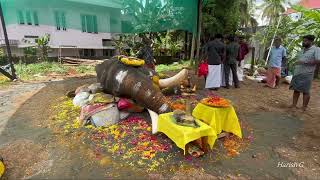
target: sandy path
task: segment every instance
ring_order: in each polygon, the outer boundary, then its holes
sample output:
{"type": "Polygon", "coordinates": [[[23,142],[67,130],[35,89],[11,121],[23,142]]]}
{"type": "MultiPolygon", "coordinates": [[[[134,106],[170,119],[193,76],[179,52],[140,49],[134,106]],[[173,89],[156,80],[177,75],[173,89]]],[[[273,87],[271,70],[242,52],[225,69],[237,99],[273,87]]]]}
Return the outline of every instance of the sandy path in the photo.
{"type": "Polygon", "coordinates": [[[7,89],[0,89],[0,115],[1,113],[0,120],[0,136],[10,118],[22,104],[35,94],[41,90],[42,88],[46,86],[44,83],[34,83],[30,84],[26,83],[20,83],[22,84],[18,84],[11,86],[7,89]]]}

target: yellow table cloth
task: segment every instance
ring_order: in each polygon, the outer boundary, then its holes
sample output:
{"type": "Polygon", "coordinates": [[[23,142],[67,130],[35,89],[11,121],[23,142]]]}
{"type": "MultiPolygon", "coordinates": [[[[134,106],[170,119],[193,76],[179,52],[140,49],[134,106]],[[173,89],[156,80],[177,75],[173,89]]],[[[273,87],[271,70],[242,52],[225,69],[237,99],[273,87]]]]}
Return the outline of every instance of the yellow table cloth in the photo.
{"type": "Polygon", "coordinates": [[[214,131],[218,134],[219,134],[223,131],[231,133],[241,138],[242,138],[242,134],[238,118],[234,109],[232,106],[225,108],[217,108],[208,106],[201,103],[198,103],[194,110],[193,111],[192,115],[197,119],[201,120],[205,123],[212,127],[214,131]]]}
{"type": "Polygon", "coordinates": [[[213,129],[209,126],[199,120],[196,120],[196,121],[200,127],[196,128],[183,126],[178,125],[174,122],[173,113],[165,113],[167,114],[163,114],[159,115],[158,122],[158,131],[163,133],[167,136],[180,148],[184,150],[184,155],[185,153],[185,147],[188,143],[198,139],[202,137],[208,137],[208,143],[211,149],[213,148],[214,143],[217,138],[217,136],[213,129]]]}

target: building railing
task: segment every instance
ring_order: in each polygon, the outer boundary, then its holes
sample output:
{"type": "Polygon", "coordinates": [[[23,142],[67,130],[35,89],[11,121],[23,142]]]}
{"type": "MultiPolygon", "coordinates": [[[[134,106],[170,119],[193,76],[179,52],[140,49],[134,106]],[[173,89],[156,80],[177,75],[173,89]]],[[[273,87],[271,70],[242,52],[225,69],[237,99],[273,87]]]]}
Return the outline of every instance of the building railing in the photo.
{"type": "Polygon", "coordinates": [[[105,48],[106,47],[115,46],[115,43],[112,41],[103,41],[102,44],[105,48]]]}
{"type": "MultiPolygon", "coordinates": [[[[10,40],[9,38],[9,44],[12,45],[18,45],[19,44],[19,40],[10,40]]],[[[0,39],[0,45],[6,45],[6,44],[4,39],[0,39]]]]}

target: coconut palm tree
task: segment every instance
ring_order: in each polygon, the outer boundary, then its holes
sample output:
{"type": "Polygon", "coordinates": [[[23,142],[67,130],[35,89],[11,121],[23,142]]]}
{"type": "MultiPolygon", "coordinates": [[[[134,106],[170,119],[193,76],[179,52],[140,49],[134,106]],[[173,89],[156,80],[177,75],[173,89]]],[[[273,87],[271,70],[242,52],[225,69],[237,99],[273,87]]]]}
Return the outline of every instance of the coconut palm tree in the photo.
{"type": "Polygon", "coordinates": [[[287,0],[265,0],[261,7],[263,11],[262,16],[263,19],[266,19],[269,23],[269,25],[272,25],[276,23],[281,14],[281,13],[285,12],[285,2],[286,4],[287,0]]]}
{"type": "Polygon", "coordinates": [[[250,12],[250,8],[251,8],[253,2],[251,1],[253,0],[240,0],[239,4],[240,18],[240,25],[243,27],[245,27],[249,25],[251,16],[250,12]]]}
{"type": "Polygon", "coordinates": [[[253,16],[253,10],[255,6],[253,0],[239,0],[239,4],[240,18],[240,26],[243,27],[250,27],[252,28],[252,32],[255,32],[256,27],[258,26],[258,22],[257,21],[253,16]]]}

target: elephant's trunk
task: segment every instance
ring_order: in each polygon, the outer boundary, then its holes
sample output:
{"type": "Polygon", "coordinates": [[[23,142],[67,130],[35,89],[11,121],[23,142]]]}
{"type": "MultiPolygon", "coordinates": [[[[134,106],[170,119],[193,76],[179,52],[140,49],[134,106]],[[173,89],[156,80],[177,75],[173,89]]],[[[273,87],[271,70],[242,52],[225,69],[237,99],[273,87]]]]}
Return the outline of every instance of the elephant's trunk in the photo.
{"type": "Polygon", "coordinates": [[[128,66],[123,64],[116,59],[108,60],[101,64],[96,66],[97,78],[106,93],[112,94],[116,96],[122,96],[134,99],[138,103],[146,108],[158,113],[163,113],[170,112],[171,110],[165,99],[164,95],[161,92],[152,82],[140,69],[140,68],[128,66]]]}
{"type": "Polygon", "coordinates": [[[183,70],[179,72],[179,73],[174,76],[170,78],[164,79],[160,79],[159,82],[159,86],[161,89],[175,86],[179,85],[182,81],[186,79],[188,75],[188,71],[187,69],[183,69],[183,70]]]}

